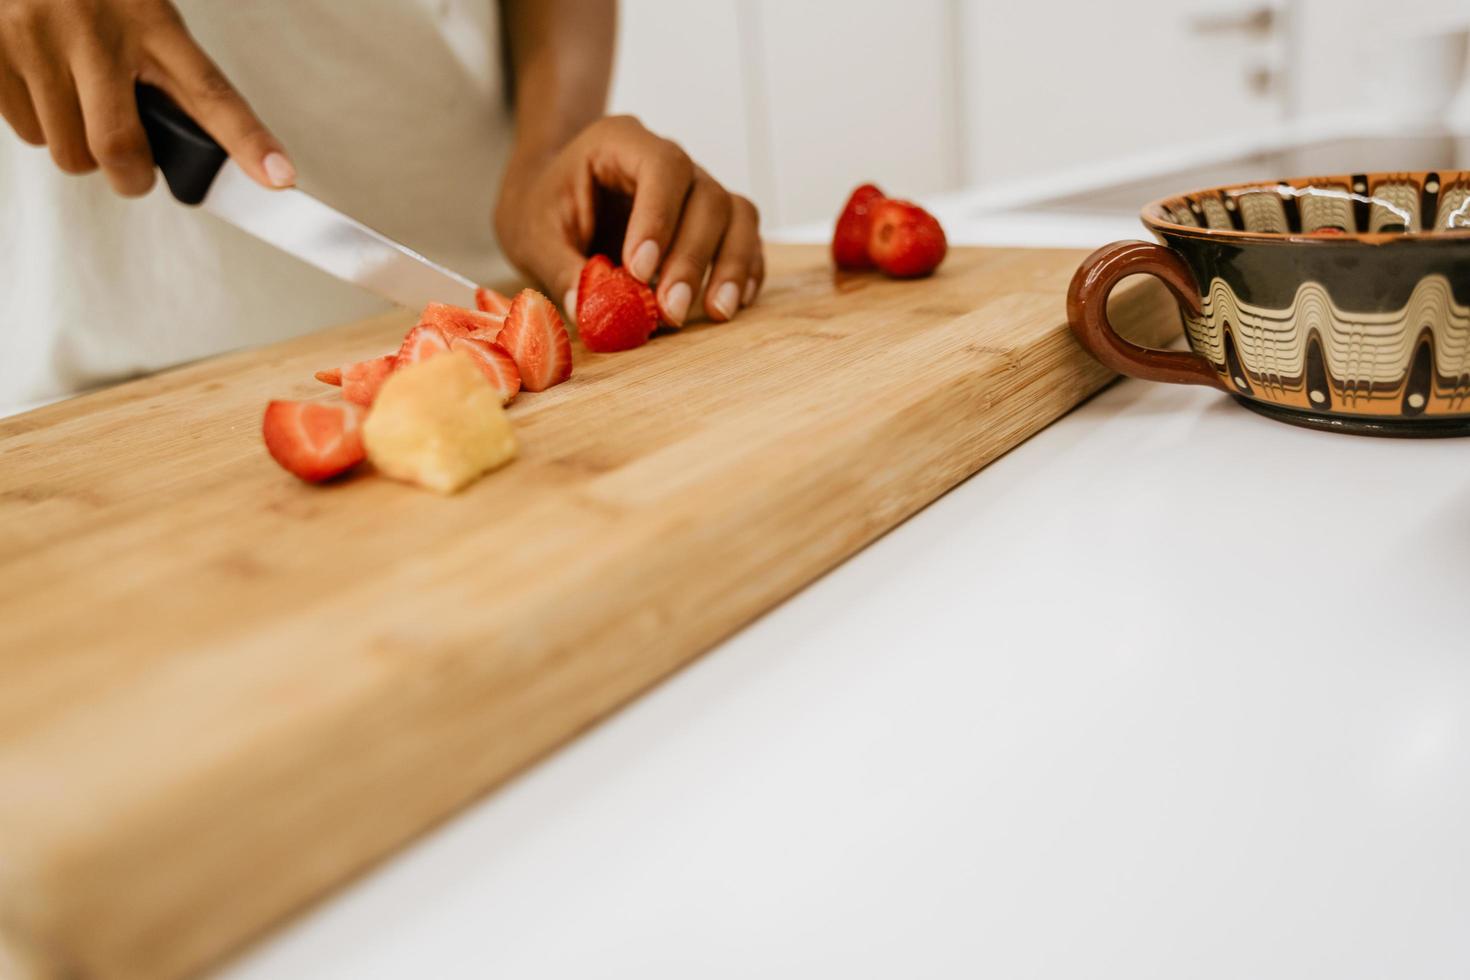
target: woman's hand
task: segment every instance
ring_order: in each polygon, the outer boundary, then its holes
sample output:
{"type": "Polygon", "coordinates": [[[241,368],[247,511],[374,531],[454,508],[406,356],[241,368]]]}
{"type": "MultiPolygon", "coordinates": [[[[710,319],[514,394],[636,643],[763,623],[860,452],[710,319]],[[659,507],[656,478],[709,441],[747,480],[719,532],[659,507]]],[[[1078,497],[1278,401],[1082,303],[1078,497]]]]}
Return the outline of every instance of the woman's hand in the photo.
{"type": "Polygon", "coordinates": [[[117,193],[133,197],[148,192],[154,181],[154,164],[140,120],[135,95],[136,81],[160,87],[214,137],[250,176],[269,188],[294,184],[295,172],[281,146],[187,30],[177,10],[166,0],[0,0],[0,113],[24,142],[48,146],[58,168],[77,175],[102,168],[117,193]]]}
{"type": "Polygon", "coordinates": [[[494,222],[505,254],[524,273],[546,285],[574,314],[576,285],[587,254],[598,250],[617,258],[638,279],[653,284],[664,319],[675,327],[685,322],[697,297],[711,320],[726,321],[755,299],[763,281],[764,267],[757,210],[748,199],[729,192],[690,159],[679,146],[648,131],[638,120],[627,116],[602,118],[590,124],[558,152],[546,155],[518,147],[503,184],[494,222]]]}

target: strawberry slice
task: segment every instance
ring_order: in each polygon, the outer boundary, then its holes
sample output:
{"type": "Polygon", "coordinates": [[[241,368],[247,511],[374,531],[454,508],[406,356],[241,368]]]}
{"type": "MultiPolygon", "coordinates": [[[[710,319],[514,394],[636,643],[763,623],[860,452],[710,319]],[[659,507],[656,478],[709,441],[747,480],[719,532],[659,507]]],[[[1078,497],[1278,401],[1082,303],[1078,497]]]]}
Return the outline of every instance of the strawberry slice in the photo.
{"type": "Polygon", "coordinates": [[[317,371],[314,374],[314,378],[319,381],[326,384],[340,387],[343,382],[343,371],[339,368],[331,368],[317,371]]]}
{"type": "Polygon", "coordinates": [[[360,429],[366,411],[360,406],[344,402],[305,402],[276,400],[269,403],[264,415],[262,431],[267,450],[279,465],[301,479],[312,482],[320,482],[344,472],[365,458],[360,429]]]}
{"type": "Polygon", "coordinates": [[[399,350],[395,356],[395,367],[401,367],[412,364],[449,349],[448,339],[440,328],[431,324],[420,324],[412,329],[406,336],[399,350]]]}
{"type": "Polygon", "coordinates": [[[364,406],[370,406],[376,397],[379,389],[396,367],[396,356],[391,354],[348,365],[341,369],[343,396],[348,402],[364,406]]]}
{"type": "Polygon", "coordinates": [[[580,336],[587,349],[599,352],[611,352],[631,349],[645,344],[658,325],[659,316],[656,299],[652,290],[621,267],[614,267],[604,256],[594,256],[585,264],[579,280],[576,317],[580,336]]]}
{"type": "Polygon", "coordinates": [[[533,392],[541,391],[567,380],[572,375],[572,357],[570,339],[560,316],[549,299],[535,290],[524,289],[513,300],[497,342],[512,356],[519,371],[524,389],[533,392]]]}
{"type": "Polygon", "coordinates": [[[503,325],[504,316],[469,310],[441,303],[429,303],[420,316],[419,324],[437,327],[447,338],[458,336],[481,336],[492,341],[503,325]]]}
{"type": "Polygon", "coordinates": [[[450,350],[469,354],[499,393],[502,405],[509,404],[521,389],[522,380],[514,359],[503,347],[496,343],[473,337],[455,337],[450,340],[450,350]]]}
{"type": "Polygon", "coordinates": [[[947,252],[947,242],[944,232],[937,219],[919,206],[906,201],[884,200],[874,204],[871,213],[871,232],[868,251],[876,265],[888,275],[901,278],[925,277],[940,265],[947,252]]]}
{"type": "Polygon", "coordinates": [[[836,224],[831,247],[834,261],[839,269],[870,269],[875,264],[869,254],[870,224],[870,214],[873,207],[885,199],[883,192],[873,184],[864,184],[855,189],[850,196],[836,224]]]}
{"type": "Polygon", "coordinates": [[[483,312],[502,317],[508,314],[512,300],[500,293],[487,287],[479,287],[476,292],[476,304],[478,309],[483,312]]]}

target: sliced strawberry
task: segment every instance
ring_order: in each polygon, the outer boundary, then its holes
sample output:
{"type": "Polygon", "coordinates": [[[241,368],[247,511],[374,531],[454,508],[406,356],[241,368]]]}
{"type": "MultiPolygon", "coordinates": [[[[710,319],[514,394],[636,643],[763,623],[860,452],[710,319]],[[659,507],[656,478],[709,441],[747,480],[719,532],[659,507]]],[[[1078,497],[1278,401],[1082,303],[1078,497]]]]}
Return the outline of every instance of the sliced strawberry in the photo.
{"type": "Polygon", "coordinates": [[[376,397],[379,389],[396,367],[396,355],[384,355],[379,357],[347,365],[341,369],[343,396],[347,401],[364,406],[370,406],[376,397]]]}
{"type": "Polygon", "coordinates": [[[508,314],[511,303],[511,299],[488,287],[479,287],[476,292],[476,304],[480,311],[502,317],[508,314]]]}
{"type": "Polygon", "coordinates": [[[504,316],[469,310],[441,303],[429,303],[421,314],[419,324],[437,327],[447,337],[481,335],[489,334],[491,339],[503,327],[504,316]]]}
{"type": "Polygon", "coordinates": [[[470,337],[457,337],[450,340],[450,350],[469,354],[500,394],[502,405],[510,403],[522,387],[522,380],[515,362],[509,353],[497,343],[470,337]]]}
{"type": "Polygon", "coordinates": [[[420,361],[449,349],[449,342],[441,329],[431,324],[419,324],[408,333],[395,357],[395,367],[401,367],[420,361]]]}
{"type": "Polygon", "coordinates": [[[832,253],[835,264],[841,269],[868,269],[875,265],[869,254],[870,216],[873,206],[885,199],[882,191],[873,184],[863,184],[853,191],[840,215],[835,228],[832,243],[832,253]]]}
{"type": "Polygon", "coordinates": [[[314,375],[315,379],[323,383],[334,386],[341,386],[343,382],[343,371],[339,368],[331,368],[317,371],[314,375]]]}
{"type": "Polygon", "coordinates": [[[579,283],[576,315],[580,337],[588,349],[599,352],[611,352],[631,349],[645,344],[659,323],[657,303],[652,290],[621,267],[614,267],[602,256],[594,256],[584,267],[579,283]]]}
{"type": "Polygon", "coordinates": [[[570,339],[559,314],[549,299],[535,290],[524,289],[515,297],[497,342],[512,356],[519,371],[524,389],[533,392],[541,391],[568,379],[572,373],[572,357],[570,339]]]}
{"type": "Polygon", "coordinates": [[[360,462],[365,457],[359,428],[366,412],[361,406],[343,402],[270,401],[264,415],[263,436],[269,453],[282,467],[303,480],[318,482],[340,474],[360,462]]]}
{"type": "Polygon", "coordinates": [[[903,278],[921,277],[930,274],[942,261],[947,251],[946,237],[937,219],[917,205],[905,201],[883,200],[874,205],[871,212],[871,234],[869,242],[869,254],[880,269],[891,276],[903,278]]]}

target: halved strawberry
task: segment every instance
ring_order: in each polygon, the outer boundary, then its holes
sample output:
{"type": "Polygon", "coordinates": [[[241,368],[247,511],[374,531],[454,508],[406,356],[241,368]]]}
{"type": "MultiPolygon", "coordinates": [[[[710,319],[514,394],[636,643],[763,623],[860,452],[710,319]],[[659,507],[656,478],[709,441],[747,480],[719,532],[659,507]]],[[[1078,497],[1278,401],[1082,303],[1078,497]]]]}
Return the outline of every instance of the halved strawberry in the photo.
{"type": "Polygon", "coordinates": [[[450,340],[450,350],[469,354],[499,393],[502,405],[509,404],[522,387],[522,380],[514,359],[505,349],[497,343],[471,337],[457,337],[450,340]]]}
{"type": "Polygon", "coordinates": [[[366,413],[362,407],[347,402],[304,402],[275,400],[269,403],[264,415],[262,431],[268,452],[282,467],[303,480],[318,482],[340,474],[360,462],[365,457],[359,428],[366,413]]]}
{"type": "Polygon", "coordinates": [[[503,325],[504,315],[493,315],[485,312],[469,310],[441,303],[429,303],[420,316],[419,324],[435,326],[442,331],[446,338],[456,336],[482,336],[492,341],[503,325]]]}
{"type": "Polygon", "coordinates": [[[659,317],[656,299],[652,290],[621,267],[614,267],[604,256],[594,256],[585,264],[579,281],[576,317],[580,336],[587,349],[599,352],[611,352],[631,349],[645,344],[658,325],[659,317]]]}
{"type": "Polygon", "coordinates": [[[549,299],[535,290],[524,289],[514,298],[497,342],[512,356],[519,371],[524,389],[533,392],[541,391],[568,379],[572,373],[572,357],[570,339],[559,314],[549,299]]]}
{"type": "Polygon", "coordinates": [[[395,367],[400,367],[420,361],[449,349],[448,339],[440,328],[431,324],[420,324],[412,329],[406,336],[399,350],[395,356],[395,367]]]}
{"type": "Polygon", "coordinates": [[[326,384],[340,387],[343,382],[343,373],[341,368],[331,368],[317,371],[314,374],[314,378],[319,381],[326,384]]]}
{"type": "Polygon", "coordinates": [[[874,263],[869,254],[870,224],[870,214],[874,205],[885,199],[882,191],[873,184],[864,184],[855,189],[850,196],[836,224],[832,242],[832,253],[835,264],[842,269],[871,269],[874,263]]]}
{"type": "Polygon", "coordinates": [[[494,290],[487,287],[479,287],[476,292],[476,304],[480,311],[502,317],[508,314],[512,301],[507,297],[494,290]]]}
{"type": "Polygon", "coordinates": [[[396,367],[396,355],[389,354],[348,365],[341,369],[343,396],[347,401],[364,406],[370,406],[376,397],[379,389],[396,367]]]}
{"type": "Polygon", "coordinates": [[[941,263],[947,251],[946,237],[937,219],[919,206],[906,201],[884,200],[874,204],[871,213],[871,231],[868,250],[873,260],[882,271],[893,277],[910,278],[928,275],[941,263]]]}

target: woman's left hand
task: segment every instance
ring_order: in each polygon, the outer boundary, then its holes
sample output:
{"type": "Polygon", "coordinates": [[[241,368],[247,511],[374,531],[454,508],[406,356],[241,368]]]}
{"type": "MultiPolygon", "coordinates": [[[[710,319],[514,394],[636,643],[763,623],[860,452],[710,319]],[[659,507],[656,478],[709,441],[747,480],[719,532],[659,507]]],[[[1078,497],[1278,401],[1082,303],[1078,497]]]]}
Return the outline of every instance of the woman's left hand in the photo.
{"type": "Polygon", "coordinates": [[[711,320],[727,321],[756,299],[765,272],[757,209],[747,198],[729,192],[698,165],[677,144],[653,134],[632,116],[597,119],[553,155],[518,152],[507,170],[495,216],[496,231],[507,257],[525,274],[545,285],[575,315],[577,281],[587,256],[598,251],[617,259],[639,280],[654,285],[662,316],[670,325],[681,326],[690,316],[696,297],[711,320]]]}

